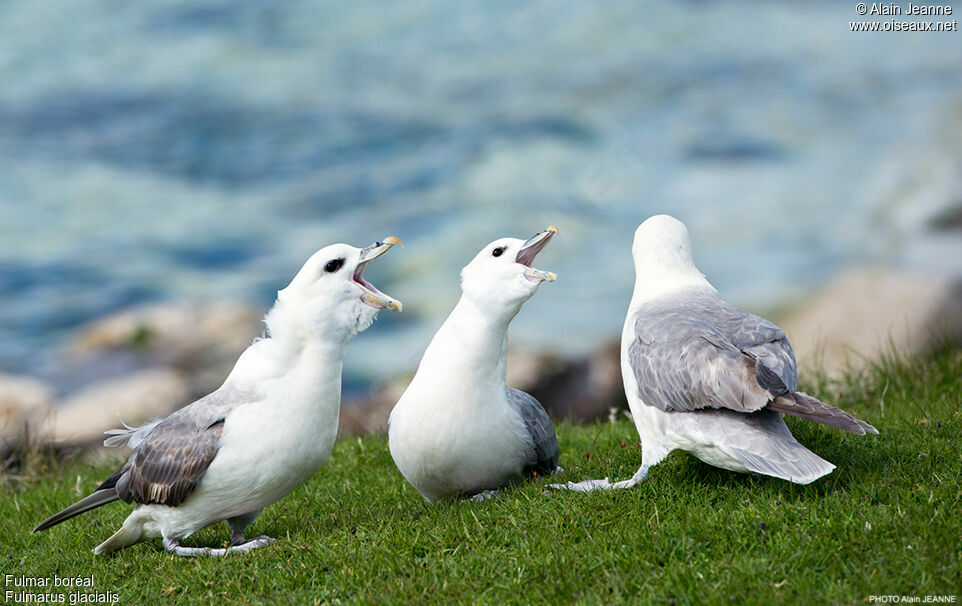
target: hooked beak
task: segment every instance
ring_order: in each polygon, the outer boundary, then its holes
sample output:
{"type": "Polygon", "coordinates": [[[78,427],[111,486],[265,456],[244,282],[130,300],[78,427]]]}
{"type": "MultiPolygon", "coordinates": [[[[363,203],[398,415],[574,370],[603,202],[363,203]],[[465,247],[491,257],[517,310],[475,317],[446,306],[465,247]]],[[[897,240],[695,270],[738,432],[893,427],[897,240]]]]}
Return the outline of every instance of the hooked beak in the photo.
{"type": "Polygon", "coordinates": [[[552,281],[556,281],[556,276],[553,272],[540,270],[532,267],[531,264],[536,256],[547,244],[554,235],[560,232],[556,226],[551,225],[543,231],[536,234],[524,243],[517,255],[516,262],[526,267],[524,275],[529,281],[540,282],[545,280],[552,281]]]}
{"type": "Polygon", "coordinates": [[[376,309],[385,308],[400,312],[403,307],[401,302],[382,292],[364,278],[363,273],[366,266],[373,260],[384,254],[395,244],[403,246],[401,239],[391,236],[386,238],[381,242],[376,242],[361,250],[358,263],[352,277],[353,281],[360,286],[364,293],[361,298],[364,303],[376,309]]]}

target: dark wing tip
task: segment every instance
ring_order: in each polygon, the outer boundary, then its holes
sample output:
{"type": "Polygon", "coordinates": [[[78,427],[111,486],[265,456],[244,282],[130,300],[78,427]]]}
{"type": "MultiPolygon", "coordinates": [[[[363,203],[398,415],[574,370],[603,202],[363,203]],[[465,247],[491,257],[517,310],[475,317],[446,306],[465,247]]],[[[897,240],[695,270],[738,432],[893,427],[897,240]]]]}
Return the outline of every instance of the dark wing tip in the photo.
{"type": "Polygon", "coordinates": [[[62,521],[59,516],[55,515],[43,521],[36,526],[32,531],[32,533],[39,533],[44,531],[56,525],[62,521]]]}

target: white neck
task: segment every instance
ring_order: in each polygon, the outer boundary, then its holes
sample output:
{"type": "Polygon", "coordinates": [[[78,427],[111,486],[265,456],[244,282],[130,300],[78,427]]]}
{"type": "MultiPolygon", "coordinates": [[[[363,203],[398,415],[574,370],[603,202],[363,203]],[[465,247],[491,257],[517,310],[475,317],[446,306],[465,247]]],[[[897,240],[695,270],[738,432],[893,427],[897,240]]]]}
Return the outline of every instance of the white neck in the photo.
{"type": "Polygon", "coordinates": [[[317,346],[325,350],[326,354],[333,358],[342,358],[350,341],[354,335],[349,329],[339,325],[337,314],[330,314],[326,323],[316,325],[306,321],[290,308],[290,303],[278,299],[265,318],[268,334],[277,343],[289,352],[296,352],[308,346],[317,346]]]}
{"type": "Polygon", "coordinates": [[[636,278],[630,308],[633,309],[657,297],[671,293],[683,288],[695,286],[702,286],[714,289],[706,278],[693,265],[681,271],[677,268],[665,269],[648,267],[636,268],[636,278]]]}
{"type": "Polygon", "coordinates": [[[348,331],[334,329],[323,333],[317,329],[304,326],[285,308],[285,304],[278,301],[266,316],[265,321],[269,336],[254,343],[239,358],[228,380],[259,381],[281,377],[294,372],[315,376],[318,383],[329,380],[340,384],[343,360],[351,335],[348,331]]]}
{"type": "Polygon", "coordinates": [[[495,315],[480,309],[467,296],[463,296],[437,333],[426,351],[419,367],[418,376],[426,368],[434,376],[422,380],[432,381],[436,378],[456,383],[469,382],[474,385],[486,385],[506,389],[507,328],[513,316],[495,315]]]}

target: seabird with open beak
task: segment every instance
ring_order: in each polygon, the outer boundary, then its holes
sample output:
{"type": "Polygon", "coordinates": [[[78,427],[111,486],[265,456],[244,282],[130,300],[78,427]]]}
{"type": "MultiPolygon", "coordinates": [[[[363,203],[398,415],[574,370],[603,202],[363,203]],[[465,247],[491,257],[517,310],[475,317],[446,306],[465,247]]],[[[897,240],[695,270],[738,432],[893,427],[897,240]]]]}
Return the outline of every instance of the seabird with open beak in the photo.
{"type": "Polygon", "coordinates": [[[482,496],[528,476],[549,474],[556,469],[559,451],[553,425],[539,402],[530,395],[506,386],[507,330],[510,322],[543,281],[555,281],[555,274],[532,267],[533,260],[559,230],[553,225],[526,241],[503,237],[485,246],[461,272],[462,297],[434,337],[423,356],[415,376],[393,410],[389,420],[389,449],[400,472],[430,503],[446,497],[482,496]]]}
{"type": "Polygon", "coordinates": [[[340,403],[342,362],[349,340],[370,326],[380,309],[401,310],[401,303],[377,289],[362,276],[366,266],[401,240],[391,237],[362,249],[343,244],[330,245],[314,253],[284,290],[279,291],[276,302],[265,318],[268,336],[253,343],[240,357],[221,388],[162,419],[140,427],[108,431],[108,447],[128,443],[135,451],[126,464],[105,480],[95,492],[39,524],[33,532],[41,532],[65,520],[118,499],[137,505],[119,530],[93,550],[97,554],[115,551],[141,540],[160,537],[166,550],[179,556],[214,555],[248,551],[274,542],[267,535],[244,541],[244,530],[265,507],[283,498],[311,477],[329,456],[336,436],[340,403]],[[231,528],[233,545],[225,548],[185,547],[178,542],[199,530],[222,520],[231,528]]]}

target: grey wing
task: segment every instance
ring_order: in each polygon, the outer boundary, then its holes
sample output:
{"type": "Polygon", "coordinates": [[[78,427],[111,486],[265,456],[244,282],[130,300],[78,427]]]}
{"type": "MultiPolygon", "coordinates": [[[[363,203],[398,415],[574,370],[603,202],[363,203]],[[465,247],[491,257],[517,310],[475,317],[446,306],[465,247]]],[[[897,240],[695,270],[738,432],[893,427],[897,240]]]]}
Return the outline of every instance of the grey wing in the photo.
{"type": "Polygon", "coordinates": [[[259,396],[250,392],[244,392],[228,387],[224,387],[177,411],[159,423],[145,436],[133,455],[119,473],[116,483],[117,495],[126,502],[177,506],[192,492],[218,451],[225,418],[230,410],[241,404],[256,401],[259,396]]]}
{"type": "Polygon", "coordinates": [[[508,388],[507,393],[508,402],[519,414],[527,430],[530,441],[531,451],[525,471],[534,471],[543,476],[554,472],[557,466],[559,457],[559,448],[553,424],[541,404],[532,396],[522,391],[508,388]]]}
{"type": "Polygon", "coordinates": [[[795,392],[797,388],[797,364],[792,348],[784,332],[773,323],[755,315],[739,312],[744,316],[732,324],[729,336],[732,343],[742,352],[755,358],[765,370],[758,373],[764,387],[776,395],[787,392],[795,392]]]}
{"type": "Polygon", "coordinates": [[[736,309],[722,300],[713,289],[685,291],[647,304],[635,313],[633,339],[628,345],[629,361],[637,380],[639,396],[645,404],[667,411],[687,411],[705,408],[723,408],[741,412],[752,412],[763,408],[777,395],[787,392],[787,383],[795,384],[795,368],[794,357],[781,330],[769,322],[736,309]]]}

